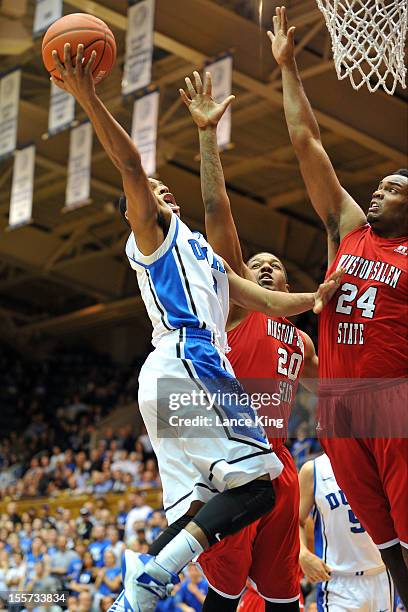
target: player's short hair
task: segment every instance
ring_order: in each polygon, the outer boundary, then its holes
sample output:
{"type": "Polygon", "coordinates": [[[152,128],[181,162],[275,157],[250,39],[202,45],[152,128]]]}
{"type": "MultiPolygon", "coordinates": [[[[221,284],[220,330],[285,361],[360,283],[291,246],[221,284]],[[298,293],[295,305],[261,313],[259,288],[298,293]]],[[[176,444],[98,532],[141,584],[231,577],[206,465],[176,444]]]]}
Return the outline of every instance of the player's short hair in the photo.
{"type": "Polygon", "coordinates": [[[408,169],[406,168],[402,168],[397,170],[391,173],[394,175],[400,175],[405,177],[408,178],[408,169]]]}
{"type": "Polygon", "coordinates": [[[121,194],[121,195],[118,202],[118,208],[121,215],[128,227],[130,227],[130,224],[128,220],[125,215],[127,208],[127,202],[125,194],[121,194]]]}

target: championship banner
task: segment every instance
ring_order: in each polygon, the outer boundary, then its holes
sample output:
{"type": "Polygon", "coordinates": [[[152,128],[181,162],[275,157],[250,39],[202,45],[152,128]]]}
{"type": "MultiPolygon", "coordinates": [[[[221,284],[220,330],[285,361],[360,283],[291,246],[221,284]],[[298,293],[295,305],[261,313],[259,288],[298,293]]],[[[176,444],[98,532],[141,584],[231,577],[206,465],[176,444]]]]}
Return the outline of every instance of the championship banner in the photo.
{"type": "Polygon", "coordinates": [[[156,149],[158,120],[159,100],[160,91],[157,90],[137,99],[134,104],[132,122],[131,138],[135,143],[140,153],[143,167],[148,176],[154,175],[156,171],[156,149]]]}
{"type": "MultiPolygon", "coordinates": [[[[232,94],[232,56],[228,55],[206,66],[206,70],[211,73],[213,88],[213,98],[219,103],[232,94]]],[[[218,125],[217,134],[218,145],[221,150],[231,143],[231,106],[229,106],[218,125]]]]}
{"type": "Polygon", "coordinates": [[[10,155],[16,149],[17,135],[17,129],[19,105],[21,70],[17,69],[5,76],[0,81],[0,160],[10,155]]]}
{"type": "Polygon", "coordinates": [[[70,139],[70,145],[67,182],[66,191],[66,209],[72,209],[88,203],[90,199],[91,157],[92,153],[92,140],[93,136],[92,127],[90,122],[86,122],[71,130],[70,139]]]}
{"type": "Polygon", "coordinates": [[[50,102],[48,120],[48,135],[51,136],[69,127],[73,121],[75,116],[75,98],[70,94],[61,89],[51,81],[50,102]]]}
{"type": "Polygon", "coordinates": [[[62,16],[62,0],[36,0],[35,12],[33,24],[33,38],[37,38],[47,30],[49,26],[62,16]]]}
{"type": "Polygon", "coordinates": [[[151,74],[153,50],[155,0],[143,0],[129,7],[128,12],[128,26],[126,38],[126,51],[123,80],[122,83],[122,95],[128,95],[149,85],[151,81],[151,74]]]}
{"type": "Polygon", "coordinates": [[[13,172],[9,218],[9,227],[12,228],[28,223],[32,220],[33,189],[35,160],[35,146],[31,145],[15,152],[13,172]]]}

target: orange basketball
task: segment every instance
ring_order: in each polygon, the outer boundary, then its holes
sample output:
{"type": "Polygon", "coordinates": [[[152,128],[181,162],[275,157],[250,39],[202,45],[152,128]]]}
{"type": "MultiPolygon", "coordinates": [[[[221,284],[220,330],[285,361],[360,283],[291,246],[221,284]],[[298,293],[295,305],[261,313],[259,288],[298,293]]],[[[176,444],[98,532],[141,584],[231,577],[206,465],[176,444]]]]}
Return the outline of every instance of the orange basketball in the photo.
{"type": "Polygon", "coordinates": [[[71,43],[71,55],[73,64],[75,64],[78,43],[84,45],[84,59],[86,63],[89,59],[93,50],[97,51],[92,71],[94,82],[98,83],[108,75],[114,65],[116,57],[116,44],[114,36],[108,26],[98,18],[86,13],[74,13],[62,17],[51,25],[44,36],[42,44],[42,55],[44,64],[49,73],[61,80],[61,75],[55,67],[51,51],[56,50],[63,64],[64,48],[65,43],[71,43]]]}

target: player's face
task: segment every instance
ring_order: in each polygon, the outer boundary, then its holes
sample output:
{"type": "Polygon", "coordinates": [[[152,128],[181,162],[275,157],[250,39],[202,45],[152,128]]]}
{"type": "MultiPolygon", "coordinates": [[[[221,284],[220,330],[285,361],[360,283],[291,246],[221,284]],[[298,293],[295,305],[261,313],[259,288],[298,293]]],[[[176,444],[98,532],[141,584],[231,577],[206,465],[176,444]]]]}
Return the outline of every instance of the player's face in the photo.
{"type": "Polygon", "coordinates": [[[254,272],[257,283],[264,288],[271,290],[288,292],[289,290],[283,265],[281,261],[275,256],[269,253],[260,253],[253,256],[248,262],[248,267],[254,272]]]}
{"type": "Polygon", "coordinates": [[[149,178],[149,184],[152,191],[161,204],[170,208],[176,215],[180,217],[180,208],[177,204],[176,200],[174,196],[169,190],[167,186],[162,183],[162,182],[152,178],[149,178]]]}
{"type": "Polygon", "coordinates": [[[377,189],[373,194],[367,216],[367,220],[373,228],[375,232],[386,237],[400,236],[408,233],[408,178],[401,175],[390,175],[382,179],[377,189]]]}

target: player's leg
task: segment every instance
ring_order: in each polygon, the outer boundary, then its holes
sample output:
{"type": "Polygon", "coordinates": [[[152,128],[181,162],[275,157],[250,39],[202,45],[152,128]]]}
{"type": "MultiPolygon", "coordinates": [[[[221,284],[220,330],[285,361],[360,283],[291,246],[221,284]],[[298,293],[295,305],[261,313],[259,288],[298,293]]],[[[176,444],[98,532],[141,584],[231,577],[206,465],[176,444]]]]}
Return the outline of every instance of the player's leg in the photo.
{"type": "MultiPolygon", "coordinates": [[[[378,447],[379,440],[366,440],[350,438],[332,438],[321,440],[323,446],[330,459],[337,482],[345,493],[349,503],[354,513],[359,519],[379,549],[384,562],[391,573],[395,585],[404,603],[408,606],[408,570],[405,563],[391,511],[389,499],[384,489],[381,472],[371,447],[373,442],[378,447]]],[[[401,474],[398,478],[391,481],[401,483],[401,474]]],[[[377,447],[377,454],[381,456],[380,451],[377,447]]],[[[391,472],[394,464],[390,463],[391,472]]]]}
{"type": "Polygon", "coordinates": [[[299,486],[297,470],[289,451],[284,446],[277,450],[277,455],[284,465],[284,469],[280,476],[272,481],[275,490],[276,502],[272,511],[260,519],[257,525],[257,530],[253,545],[252,562],[249,574],[250,579],[256,586],[258,591],[268,604],[266,610],[299,611],[300,581],[299,554],[299,486]]]}
{"type": "Polygon", "coordinates": [[[234,598],[228,598],[223,596],[215,591],[211,588],[209,588],[207,595],[202,608],[202,612],[220,612],[221,610],[224,612],[236,612],[240,599],[240,597],[234,598]]]}

